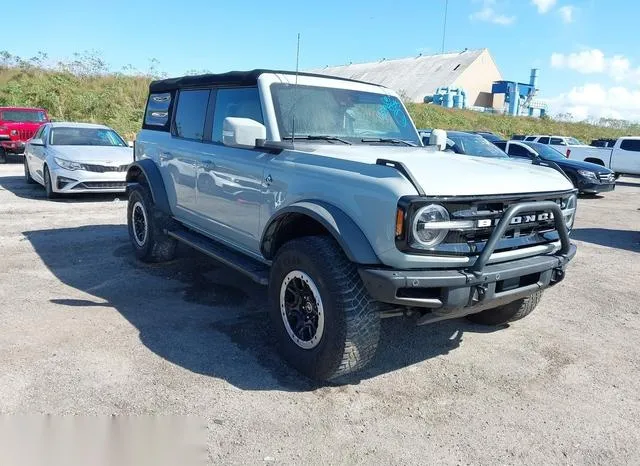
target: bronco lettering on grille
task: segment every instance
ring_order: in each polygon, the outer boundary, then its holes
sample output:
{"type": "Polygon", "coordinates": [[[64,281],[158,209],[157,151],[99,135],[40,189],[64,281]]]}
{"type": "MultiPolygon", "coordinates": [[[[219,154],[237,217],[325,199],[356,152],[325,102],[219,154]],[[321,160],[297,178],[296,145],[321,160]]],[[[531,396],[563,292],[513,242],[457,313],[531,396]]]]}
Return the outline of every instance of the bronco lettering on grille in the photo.
{"type": "MultiPolygon", "coordinates": [[[[516,216],[511,219],[510,224],[511,225],[532,224],[530,223],[544,222],[553,219],[553,213],[546,213],[534,214],[528,214],[520,216],[516,216]]],[[[477,228],[485,228],[493,226],[498,224],[501,219],[497,218],[495,219],[481,219],[477,221],[477,228]]]]}

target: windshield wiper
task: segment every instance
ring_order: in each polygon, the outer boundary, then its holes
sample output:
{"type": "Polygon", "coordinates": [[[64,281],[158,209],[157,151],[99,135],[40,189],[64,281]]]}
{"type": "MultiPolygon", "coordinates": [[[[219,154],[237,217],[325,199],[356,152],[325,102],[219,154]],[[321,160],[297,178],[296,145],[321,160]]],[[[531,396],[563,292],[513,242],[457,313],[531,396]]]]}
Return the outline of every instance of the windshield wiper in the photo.
{"type": "Polygon", "coordinates": [[[344,144],[351,145],[352,143],[344,139],[335,136],[323,135],[296,135],[292,138],[291,136],[281,138],[287,140],[316,140],[331,141],[329,142],[335,141],[340,142],[344,144]]]}
{"type": "Polygon", "coordinates": [[[360,140],[364,143],[376,143],[374,142],[382,143],[403,144],[409,146],[415,147],[417,145],[415,144],[404,140],[393,138],[363,138],[360,140]]]}

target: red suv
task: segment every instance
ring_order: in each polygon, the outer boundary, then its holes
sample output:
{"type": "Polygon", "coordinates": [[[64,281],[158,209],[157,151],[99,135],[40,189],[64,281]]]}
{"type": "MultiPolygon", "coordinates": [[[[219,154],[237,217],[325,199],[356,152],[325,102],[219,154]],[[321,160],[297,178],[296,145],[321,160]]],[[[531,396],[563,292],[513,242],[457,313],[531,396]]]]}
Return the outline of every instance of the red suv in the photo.
{"type": "Polygon", "coordinates": [[[46,110],[41,108],[7,107],[0,107],[0,163],[6,162],[7,154],[23,154],[26,141],[32,137],[40,126],[50,121],[49,117],[46,110]]]}

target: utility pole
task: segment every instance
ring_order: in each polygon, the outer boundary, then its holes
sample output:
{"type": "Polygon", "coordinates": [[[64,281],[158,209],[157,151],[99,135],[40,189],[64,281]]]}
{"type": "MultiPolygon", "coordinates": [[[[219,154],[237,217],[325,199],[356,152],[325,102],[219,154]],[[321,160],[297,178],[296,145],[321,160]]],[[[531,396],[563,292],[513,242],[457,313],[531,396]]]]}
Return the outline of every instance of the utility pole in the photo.
{"type": "Polygon", "coordinates": [[[442,47],[441,50],[443,55],[445,51],[445,47],[446,29],[447,25],[448,5],[448,0],[445,0],[444,25],[443,23],[442,47]]]}

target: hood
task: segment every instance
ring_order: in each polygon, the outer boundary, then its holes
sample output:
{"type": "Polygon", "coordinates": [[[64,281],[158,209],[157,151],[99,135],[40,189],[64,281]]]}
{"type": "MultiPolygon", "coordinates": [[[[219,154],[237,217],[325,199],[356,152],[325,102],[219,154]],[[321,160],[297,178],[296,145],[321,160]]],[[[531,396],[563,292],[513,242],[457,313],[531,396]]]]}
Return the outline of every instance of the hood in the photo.
{"type": "Polygon", "coordinates": [[[597,173],[612,173],[612,171],[607,168],[600,165],[588,162],[581,161],[569,159],[563,159],[565,160],[558,161],[554,160],[554,162],[564,169],[566,168],[570,169],[579,170],[588,170],[597,173]]]}
{"type": "Polygon", "coordinates": [[[133,163],[133,149],[128,147],[104,146],[90,146],[70,145],[68,146],[48,146],[50,155],[64,159],[79,162],[95,163],[100,162],[109,165],[121,165],[133,163]]]}
{"type": "MultiPolygon", "coordinates": [[[[574,189],[572,183],[562,174],[551,168],[513,162],[509,159],[495,159],[440,152],[428,147],[399,147],[367,145],[344,145],[314,144],[312,149],[307,152],[317,155],[339,158],[364,163],[375,164],[377,159],[385,159],[401,162],[408,168],[428,195],[439,196],[522,194],[529,193],[561,191],[574,189]]],[[[302,144],[296,144],[296,150],[303,149],[302,144]]]]}

